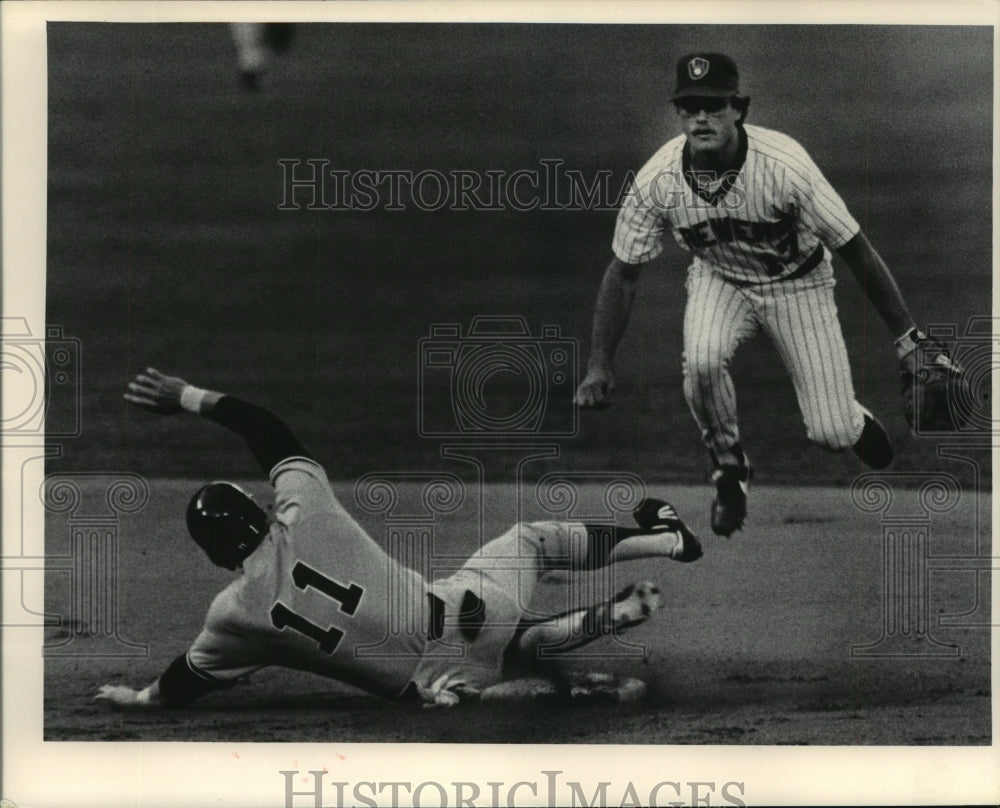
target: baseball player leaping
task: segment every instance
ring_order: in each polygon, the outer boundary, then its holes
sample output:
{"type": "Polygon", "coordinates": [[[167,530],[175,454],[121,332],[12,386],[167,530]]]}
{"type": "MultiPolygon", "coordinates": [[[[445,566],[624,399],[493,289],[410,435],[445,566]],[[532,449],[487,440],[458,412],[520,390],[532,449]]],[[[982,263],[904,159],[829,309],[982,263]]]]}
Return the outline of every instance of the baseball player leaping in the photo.
{"type": "MultiPolygon", "coordinates": [[[[223,481],[206,485],[195,494],[186,510],[189,533],[216,565],[243,572],[213,600],[203,628],[188,651],[178,656],[155,682],[139,691],[124,685],[104,685],[96,697],[118,705],[176,707],[215,690],[228,687],[262,667],[276,665],[308,671],[348,683],[384,697],[447,706],[469,697],[496,698],[557,690],[555,681],[527,676],[505,690],[504,673],[552,673],[542,660],[643,621],[661,604],[658,588],[647,582],[633,584],[608,601],[561,614],[541,617],[526,612],[539,579],[555,569],[589,570],[630,559],[662,556],[689,563],[702,555],[699,543],[665,501],[646,499],[635,512],[637,527],[598,528],[577,522],[522,522],[481,548],[454,575],[431,583],[387,555],[364,531],[336,499],[324,471],[281,419],[268,411],[235,397],[200,389],[150,368],[130,383],[127,401],[158,414],[197,413],[240,434],[270,479],[276,493],[274,522],[239,488],[223,481]]],[[[557,683],[577,694],[636,696],[638,680],[619,681],[605,675],[557,683]]]]}
{"type": "Polygon", "coordinates": [[[891,273],[806,151],[795,140],[779,132],[744,124],[750,99],[740,94],[737,66],[728,55],[696,52],[678,60],[676,89],[672,96],[684,133],[663,145],[640,171],[618,215],[611,259],[596,299],[589,367],[575,397],[582,407],[607,405],[613,392],[612,358],[628,321],[641,268],[662,251],[668,231],[694,257],[687,276],[688,296],[683,329],[683,379],[685,396],[711,456],[716,492],[710,516],[714,533],[728,536],[745,524],[751,465],[740,443],[735,395],[729,367],[738,346],[761,329],[774,342],[792,379],[809,438],[832,451],[852,448],[867,465],[879,469],[888,466],[894,453],[880,422],[856,400],[848,360],[834,300],[831,249],[844,260],[893,334],[901,358],[924,336],[917,330],[891,273]]]}

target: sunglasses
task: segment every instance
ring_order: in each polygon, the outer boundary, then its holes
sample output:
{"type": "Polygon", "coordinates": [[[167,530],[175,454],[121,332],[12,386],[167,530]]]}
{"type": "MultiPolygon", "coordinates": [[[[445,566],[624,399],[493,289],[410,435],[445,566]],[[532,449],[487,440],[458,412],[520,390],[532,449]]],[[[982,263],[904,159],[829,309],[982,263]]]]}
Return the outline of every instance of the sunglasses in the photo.
{"type": "Polygon", "coordinates": [[[721,112],[729,105],[729,98],[713,97],[691,97],[679,99],[675,102],[677,109],[681,112],[688,115],[694,115],[703,110],[708,114],[717,114],[721,112]]]}

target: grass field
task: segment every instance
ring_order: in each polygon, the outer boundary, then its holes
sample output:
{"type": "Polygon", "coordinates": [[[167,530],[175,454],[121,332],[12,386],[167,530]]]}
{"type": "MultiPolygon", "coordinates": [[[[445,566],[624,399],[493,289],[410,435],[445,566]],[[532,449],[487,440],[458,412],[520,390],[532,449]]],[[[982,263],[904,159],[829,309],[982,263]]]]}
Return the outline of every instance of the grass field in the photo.
{"type": "MultiPolygon", "coordinates": [[[[44,731],[50,740],[312,740],[335,732],[345,740],[978,745],[990,742],[989,634],[982,628],[933,629],[964,650],[961,659],[853,659],[849,647],[878,637],[881,527],[851,504],[849,484],[863,469],[853,454],[830,455],[807,443],[791,386],[772,347],[760,338],[741,349],[735,370],[743,434],[760,482],[746,534],[730,542],[709,539],[701,563],[620,571],[659,579],[668,595],[666,611],[634,635],[652,651],[652,702],[616,713],[614,731],[604,728],[610,709],[478,708],[476,722],[455,714],[406,713],[312,678],[276,671],[179,715],[123,716],[98,709],[88,698],[103,681],[150,679],[191,641],[211,596],[226,581],[195,555],[183,535],[182,507],[196,480],[255,475],[253,460],[235,437],[192,419],[159,419],[128,409],[120,397],[130,376],[148,364],[264,404],[286,417],[349,498],[352,481],[372,471],[456,470],[439,440],[419,435],[419,413],[447,406],[448,384],[421,387],[421,343],[438,323],[468,326],[476,316],[522,316],[535,336],[551,324],[584,365],[594,296],[610,251],[615,209],[449,210],[281,210],[286,184],[280,160],[325,160],[338,171],[537,171],[553,159],[588,178],[607,170],[614,189],[677,129],[665,101],[677,55],[707,45],[733,53],[752,99],[750,121],[786,131],[806,145],[893,268],[919,322],[965,328],[970,318],[992,314],[992,33],[989,29],[847,26],[315,25],[300,27],[292,50],[274,66],[262,95],[241,92],[225,26],[60,24],[49,26],[49,155],[47,321],[80,342],[81,427],[46,468],[50,474],[134,472],[150,480],[150,506],[122,522],[121,611],[123,637],[149,645],[149,655],[131,659],[48,659],[44,731]]],[[[577,434],[554,441],[556,452],[521,469],[527,482],[553,472],[629,472],[672,496],[699,534],[707,533],[708,463],[679,387],[684,255],[672,247],[646,276],[618,360],[618,402],[605,413],[582,413],[577,434]]],[[[968,555],[989,544],[977,515],[989,512],[990,465],[940,456],[940,441],[910,437],[902,417],[891,337],[842,267],[837,298],[860,399],[882,417],[898,448],[894,484],[912,488],[933,472],[952,475],[965,492],[959,507],[934,522],[934,551],[968,555]]],[[[966,571],[931,574],[934,615],[968,611],[987,576],[966,571]]],[[[514,480],[516,450],[483,469],[489,496],[514,480]]],[[[64,577],[50,574],[45,597],[49,611],[66,614],[64,577]]],[[[571,423],[570,385],[547,401],[554,424],[571,423]]],[[[513,378],[489,392],[507,413],[525,389],[513,378]]],[[[49,519],[48,552],[65,553],[66,522],[49,519]]],[[[469,513],[441,525],[442,536],[468,536],[469,513]]],[[[496,531],[515,519],[496,512],[487,525],[496,531]]]]}

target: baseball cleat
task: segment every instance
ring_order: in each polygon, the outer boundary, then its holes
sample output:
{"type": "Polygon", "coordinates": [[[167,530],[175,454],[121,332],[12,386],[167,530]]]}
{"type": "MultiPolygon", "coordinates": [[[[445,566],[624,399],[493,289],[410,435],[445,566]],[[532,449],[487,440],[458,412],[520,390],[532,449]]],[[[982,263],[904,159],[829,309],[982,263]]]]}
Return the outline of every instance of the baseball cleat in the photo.
{"type": "Polygon", "coordinates": [[[673,506],[663,500],[652,498],[644,498],[632,514],[639,528],[653,533],[666,532],[674,533],[678,539],[677,549],[670,555],[674,560],[685,562],[693,562],[703,555],[701,544],[680,518],[673,506]]]}
{"type": "Polygon", "coordinates": [[[737,530],[742,529],[747,515],[747,497],[752,471],[749,461],[744,457],[744,466],[724,465],[717,467],[713,473],[712,480],[716,487],[716,495],[713,500],[711,514],[711,526],[714,534],[727,537],[737,530]]]}
{"type": "Polygon", "coordinates": [[[662,601],[658,587],[650,581],[643,581],[628,586],[609,599],[584,608],[560,614],[547,619],[530,622],[522,620],[523,632],[517,642],[517,654],[527,655],[529,664],[537,662],[540,648],[544,654],[563,654],[595,641],[645,622],[661,607],[662,601]]]}
{"type": "Polygon", "coordinates": [[[663,604],[657,585],[649,580],[631,584],[616,595],[611,606],[610,620],[612,628],[616,631],[635,626],[645,621],[663,604]]]}
{"type": "Polygon", "coordinates": [[[892,446],[884,427],[867,408],[862,407],[864,414],[864,426],[861,436],[852,448],[859,458],[869,467],[879,470],[887,468],[892,461],[894,455],[892,446]]]}

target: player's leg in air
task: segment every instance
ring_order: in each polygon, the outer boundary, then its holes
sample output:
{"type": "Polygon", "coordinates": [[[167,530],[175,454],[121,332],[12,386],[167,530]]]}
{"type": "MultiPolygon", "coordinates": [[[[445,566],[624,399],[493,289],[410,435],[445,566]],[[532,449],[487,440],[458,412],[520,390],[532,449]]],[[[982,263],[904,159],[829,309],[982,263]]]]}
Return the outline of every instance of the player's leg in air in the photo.
{"type": "Polygon", "coordinates": [[[743,290],[720,277],[712,269],[696,265],[689,270],[687,307],[685,312],[683,378],[685,396],[691,412],[700,429],[702,438],[709,451],[713,467],[712,480],[716,489],[711,509],[711,524],[714,534],[726,536],[743,527],[747,512],[747,495],[752,474],[750,463],[740,444],[735,390],[729,367],[738,347],[757,332],[758,322],[750,299],[743,290]]]}
{"type": "MultiPolygon", "coordinates": [[[[642,581],[627,586],[608,600],[547,617],[523,617],[505,653],[505,681],[486,689],[481,696],[486,699],[513,699],[540,695],[601,696],[624,702],[638,699],[645,693],[645,685],[640,680],[603,673],[572,673],[564,676],[559,667],[560,657],[601,639],[616,636],[625,630],[645,622],[662,604],[659,588],[652,581],[642,581]]],[[[701,554],[700,544],[669,504],[659,499],[645,499],[635,511],[636,528],[615,528],[587,526],[588,553],[592,561],[606,560],[607,564],[629,559],[662,556],[685,562],[696,560],[701,554]]]]}
{"type": "Polygon", "coordinates": [[[834,452],[852,449],[865,464],[877,469],[887,468],[893,458],[893,450],[887,434],[876,417],[856,400],[847,350],[838,318],[832,282],[811,288],[800,282],[774,294],[763,327],[776,346],[791,377],[810,440],[834,452]]]}
{"type": "Polygon", "coordinates": [[[631,590],[602,604],[553,616],[551,612],[535,611],[534,597],[541,578],[557,571],[595,571],[622,561],[658,557],[691,563],[702,556],[701,545],[669,505],[660,500],[645,499],[635,512],[636,528],[555,521],[518,523],[499,537],[482,546],[456,573],[433,583],[430,588],[435,600],[442,604],[443,621],[439,635],[426,648],[413,679],[418,695],[428,704],[451,705],[466,697],[480,694],[503,681],[512,646],[515,660],[528,669],[542,667],[541,676],[548,675],[547,664],[538,665],[540,645],[566,643],[567,633],[579,629],[589,641],[608,636],[607,628],[637,624],[659,605],[658,595],[649,584],[631,590]]]}

